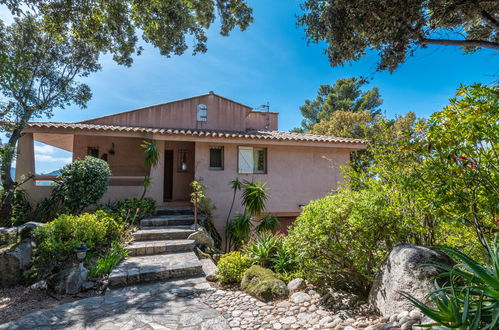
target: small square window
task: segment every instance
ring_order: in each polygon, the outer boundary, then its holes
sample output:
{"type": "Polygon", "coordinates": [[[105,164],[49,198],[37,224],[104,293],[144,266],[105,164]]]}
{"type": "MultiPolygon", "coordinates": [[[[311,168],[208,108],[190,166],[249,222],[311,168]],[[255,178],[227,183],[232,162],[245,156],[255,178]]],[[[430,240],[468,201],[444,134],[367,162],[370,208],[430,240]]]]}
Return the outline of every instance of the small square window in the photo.
{"type": "Polygon", "coordinates": [[[178,152],[178,165],[177,172],[187,172],[187,150],[183,149],[179,149],[178,152]]]}
{"type": "Polygon", "coordinates": [[[224,168],[224,148],[222,147],[210,147],[210,152],[209,169],[216,170],[223,170],[224,168]]]}
{"type": "Polygon", "coordinates": [[[99,148],[95,147],[88,147],[87,150],[87,155],[90,156],[97,158],[99,158],[99,148]]]}

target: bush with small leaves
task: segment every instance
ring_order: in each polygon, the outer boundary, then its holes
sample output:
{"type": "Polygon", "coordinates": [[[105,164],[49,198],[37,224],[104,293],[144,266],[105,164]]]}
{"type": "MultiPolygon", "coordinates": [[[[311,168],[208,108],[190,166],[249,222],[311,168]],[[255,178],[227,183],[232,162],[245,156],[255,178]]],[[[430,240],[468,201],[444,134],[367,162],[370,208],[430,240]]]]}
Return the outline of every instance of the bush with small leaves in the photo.
{"type": "Polygon", "coordinates": [[[108,164],[104,161],[94,157],[88,156],[81,160],[77,160],[72,163],[67,165],[62,168],[60,178],[63,181],[57,189],[62,194],[63,204],[71,213],[78,213],[87,207],[98,202],[107,190],[108,183],[111,172],[108,164]]]}
{"type": "Polygon", "coordinates": [[[251,265],[251,260],[249,256],[238,251],[234,251],[222,255],[217,265],[217,268],[215,274],[217,280],[222,283],[227,284],[231,284],[240,283],[244,273],[251,265]]]}

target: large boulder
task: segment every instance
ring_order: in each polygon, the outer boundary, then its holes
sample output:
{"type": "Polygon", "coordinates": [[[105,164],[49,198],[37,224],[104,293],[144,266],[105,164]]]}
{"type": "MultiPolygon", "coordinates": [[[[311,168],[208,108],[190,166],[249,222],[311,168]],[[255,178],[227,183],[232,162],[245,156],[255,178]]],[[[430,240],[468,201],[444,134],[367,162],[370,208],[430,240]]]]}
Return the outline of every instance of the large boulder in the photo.
{"type": "Polygon", "coordinates": [[[88,274],[88,270],[80,264],[81,265],[72,266],[65,269],[60,272],[50,276],[47,280],[47,287],[51,290],[59,294],[75,294],[81,291],[83,287],[84,282],[86,282],[88,274]]]}
{"type": "Polygon", "coordinates": [[[274,273],[270,270],[257,265],[254,265],[245,271],[241,283],[241,287],[244,291],[262,301],[266,302],[281,298],[287,297],[288,291],[286,284],[283,281],[276,278],[274,273]]]}
{"type": "MultiPolygon", "coordinates": [[[[214,248],[214,241],[208,232],[204,230],[199,230],[189,235],[188,240],[193,240],[197,243],[195,244],[203,245],[210,248],[214,248]]],[[[198,227],[201,228],[203,227],[198,227]]]]}
{"type": "Polygon", "coordinates": [[[0,287],[9,287],[18,284],[21,280],[23,271],[26,270],[31,262],[32,254],[32,246],[30,240],[25,240],[0,254],[0,287]]]}
{"type": "Polygon", "coordinates": [[[410,294],[418,299],[425,301],[427,294],[435,289],[434,282],[434,277],[441,272],[438,268],[431,266],[422,266],[427,264],[438,263],[452,265],[452,261],[447,255],[440,251],[421,246],[417,246],[408,244],[398,244],[391,252],[389,256],[382,266],[375,279],[369,295],[369,303],[384,316],[390,316],[399,312],[414,309],[414,306],[399,292],[405,292],[410,294]]]}

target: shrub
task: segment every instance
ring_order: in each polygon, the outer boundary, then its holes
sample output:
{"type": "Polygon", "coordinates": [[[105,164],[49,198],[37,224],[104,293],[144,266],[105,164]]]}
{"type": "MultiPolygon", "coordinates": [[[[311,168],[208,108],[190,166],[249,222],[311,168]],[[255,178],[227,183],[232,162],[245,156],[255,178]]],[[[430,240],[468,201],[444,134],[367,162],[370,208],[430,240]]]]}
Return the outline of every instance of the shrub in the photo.
{"type": "Polygon", "coordinates": [[[242,253],[238,251],[234,251],[222,255],[217,265],[217,268],[215,273],[216,279],[220,282],[225,284],[229,284],[240,283],[244,273],[251,265],[251,259],[247,255],[242,253]]]}
{"type": "Polygon", "coordinates": [[[116,217],[121,218],[124,222],[132,224],[146,217],[151,216],[155,213],[156,209],[155,200],[147,200],[134,198],[132,199],[124,199],[111,204],[106,205],[99,208],[109,213],[111,213],[116,217]]]}
{"type": "Polygon", "coordinates": [[[122,245],[117,242],[113,242],[110,250],[105,253],[102,257],[98,257],[94,265],[90,268],[89,273],[89,278],[99,278],[110,273],[113,267],[114,267],[123,259],[128,255],[128,251],[122,245]]]}
{"type": "Polygon", "coordinates": [[[221,235],[216,228],[213,223],[213,213],[216,208],[211,199],[205,196],[199,201],[198,206],[198,212],[205,216],[199,218],[199,224],[204,228],[205,228],[212,238],[213,238],[215,247],[218,249],[221,247],[222,239],[221,235]]]}
{"type": "Polygon", "coordinates": [[[397,241],[404,241],[411,227],[405,224],[396,210],[390,207],[390,200],[386,193],[377,191],[365,190],[361,192],[344,189],[340,189],[338,193],[312,202],[306,206],[289,231],[289,235],[285,239],[285,244],[296,259],[299,270],[306,274],[308,280],[319,286],[346,290],[367,295],[372,280],[380,265],[397,241]]]}
{"type": "Polygon", "coordinates": [[[13,225],[19,225],[27,222],[31,220],[32,210],[29,200],[28,196],[25,190],[21,189],[15,189],[14,194],[12,202],[12,206],[11,221],[13,225]]]}
{"type": "Polygon", "coordinates": [[[277,249],[280,243],[280,239],[279,237],[268,232],[266,232],[257,235],[244,249],[245,251],[253,261],[255,263],[261,265],[259,266],[270,268],[273,264],[273,262],[276,255],[277,249]]]}
{"type": "Polygon", "coordinates": [[[61,192],[63,200],[63,205],[69,209],[70,213],[81,212],[84,208],[89,206],[98,202],[107,189],[108,182],[111,172],[108,164],[104,161],[94,157],[88,156],[81,160],[77,160],[72,163],[67,165],[62,168],[60,177],[63,182],[55,189],[61,192]]]}
{"type": "Polygon", "coordinates": [[[437,322],[433,326],[463,329],[497,329],[499,325],[499,248],[496,237],[493,248],[489,248],[490,262],[486,264],[481,264],[472,258],[456,249],[445,247],[439,249],[448,254],[457,262],[462,262],[453,266],[435,265],[447,272],[438,276],[448,279],[448,285],[439,288],[430,295],[432,306],[427,305],[408,294],[403,294],[408,299],[426,315],[437,322]]]}
{"type": "Polygon", "coordinates": [[[55,268],[59,268],[75,257],[74,249],[83,243],[89,248],[98,251],[110,247],[112,243],[119,240],[124,227],[103,211],[98,211],[92,214],[86,213],[77,216],[64,214],[43,226],[39,227],[32,233],[37,246],[35,253],[34,264],[40,275],[44,274],[48,275],[55,268]]]}

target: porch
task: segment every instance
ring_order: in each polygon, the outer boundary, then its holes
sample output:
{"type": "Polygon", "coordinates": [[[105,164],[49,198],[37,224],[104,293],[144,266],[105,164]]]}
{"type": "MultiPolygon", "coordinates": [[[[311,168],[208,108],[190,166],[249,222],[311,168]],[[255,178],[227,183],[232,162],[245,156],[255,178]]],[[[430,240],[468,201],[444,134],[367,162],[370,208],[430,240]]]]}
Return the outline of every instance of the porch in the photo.
{"type": "Polygon", "coordinates": [[[16,169],[16,181],[21,182],[28,176],[33,176],[22,185],[32,200],[36,201],[49,196],[52,190],[51,184],[58,179],[56,175],[39,175],[35,166],[35,141],[73,153],[72,160],[81,159],[88,155],[105,160],[109,165],[112,173],[107,191],[101,200],[101,204],[127,198],[139,198],[143,192],[143,184],[144,176],[150,176],[152,182],[146,193],[146,198],[155,199],[157,206],[176,205],[185,205],[190,197],[190,184],[195,178],[195,142],[155,140],[159,153],[159,162],[157,166],[150,168],[146,166],[144,160],[145,156],[144,149],[140,146],[144,140],[151,140],[151,136],[124,136],[50,133],[40,132],[26,133],[19,140],[16,169]]]}

